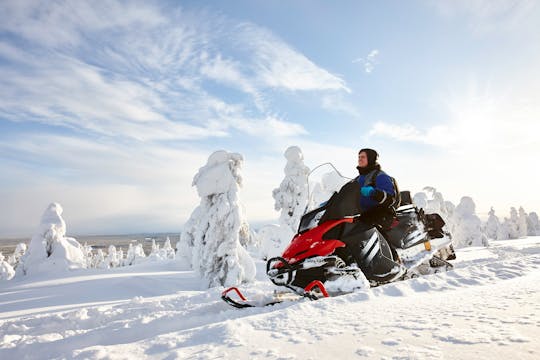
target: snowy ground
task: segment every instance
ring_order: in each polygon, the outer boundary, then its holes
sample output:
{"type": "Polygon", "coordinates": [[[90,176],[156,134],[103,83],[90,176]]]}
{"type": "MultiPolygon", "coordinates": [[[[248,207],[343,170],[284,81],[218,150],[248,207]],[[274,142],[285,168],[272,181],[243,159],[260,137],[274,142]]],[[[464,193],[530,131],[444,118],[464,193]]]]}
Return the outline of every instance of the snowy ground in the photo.
{"type": "MultiPolygon", "coordinates": [[[[59,358],[104,359],[162,358],[171,359],[260,359],[341,359],[358,358],[381,359],[540,359],[540,236],[523,239],[492,242],[490,248],[467,248],[458,251],[455,271],[401,282],[331,299],[295,302],[268,307],[239,310],[231,308],[219,299],[221,289],[201,290],[192,272],[181,270],[176,262],[154,263],[110,270],[80,270],[61,277],[34,277],[29,279],[0,282],[0,359],[54,359],[59,358]]],[[[249,293],[271,291],[272,286],[265,280],[262,261],[258,266],[258,280],[249,293]]]]}

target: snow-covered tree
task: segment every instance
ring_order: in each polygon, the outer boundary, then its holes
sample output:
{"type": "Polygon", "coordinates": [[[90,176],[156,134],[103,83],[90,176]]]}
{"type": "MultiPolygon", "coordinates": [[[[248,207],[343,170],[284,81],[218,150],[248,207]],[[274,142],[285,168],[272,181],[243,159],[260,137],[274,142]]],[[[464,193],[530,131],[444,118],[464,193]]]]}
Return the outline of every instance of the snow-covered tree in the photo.
{"type": "Polygon", "coordinates": [[[292,146],[287,148],[284,154],[287,161],[284,170],[285,176],[278,188],[274,189],[272,194],[275,201],[274,207],[276,211],[281,211],[279,223],[289,227],[293,233],[297,231],[300,219],[304,212],[306,207],[308,198],[307,189],[307,179],[309,172],[309,168],[305,166],[303,154],[300,148],[296,146],[292,146]]]}
{"type": "Polygon", "coordinates": [[[0,252],[0,281],[3,280],[9,280],[13,278],[15,274],[15,270],[13,268],[5,259],[4,255],[0,252]]]}
{"type": "Polygon", "coordinates": [[[14,252],[10,257],[9,255],[7,262],[15,269],[18,265],[20,258],[23,256],[27,249],[27,245],[24,243],[18,243],[14,252]]]}
{"type": "Polygon", "coordinates": [[[520,237],[526,237],[528,233],[527,222],[527,214],[522,206],[519,208],[518,223],[518,232],[520,237]]]}
{"type": "Polygon", "coordinates": [[[445,221],[448,219],[448,215],[443,195],[439,192],[433,186],[428,186],[423,189],[426,194],[426,207],[425,205],[424,210],[427,214],[431,214],[435,213],[440,215],[445,221]]]}
{"type": "Polygon", "coordinates": [[[509,238],[510,239],[515,239],[519,238],[520,235],[519,230],[519,220],[517,211],[515,207],[511,207],[510,214],[510,218],[508,222],[509,238]]]}
{"type": "Polygon", "coordinates": [[[166,257],[162,251],[162,249],[160,249],[159,244],[156,244],[155,239],[152,239],[152,242],[151,251],[148,257],[148,260],[155,261],[159,261],[164,260],[167,258],[166,257]]]}
{"type": "Polygon", "coordinates": [[[486,236],[490,239],[498,239],[499,227],[501,226],[500,222],[498,218],[495,214],[495,211],[492,206],[489,212],[489,216],[486,223],[485,232],[486,236]]]}
{"type": "Polygon", "coordinates": [[[453,233],[455,227],[454,220],[454,214],[455,206],[452,202],[444,200],[442,193],[438,192],[435,187],[429,186],[425,186],[422,192],[416,193],[413,197],[413,204],[417,207],[423,209],[426,214],[439,214],[445,222],[447,231],[453,233]]]}
{"type": "Polygon", "coordinates": [[[100,269],[104,269],[108,268],[108,264],[106,260],[105,261],[105,256],[102,250],[103,249],[98,249],[95,255],[94,254],[93,267],[96,268],[100,269]]]}
{"type": "Polygon", "coordinates": [[[106,262],[108,267],[110,268],[114,268],[119,266],[122,259],[119,257],[119,253],[114,245],[110,245],[108,249],[108,252],[106,262]]]}
{"type": "Polygon", "coordinates": [[[540,235],[540,223],[539,218],[536,212],[530,212],[527,219],[528,227],[528,235],[531,236],[535,236],[540,235]]]}
{"type": "Polygon", "coordinates": [[[85,242],[82,249],[85,261],[86,267],[88,268],[92,268],[94,259],[93,256],[92,247],[85,242]]]}
{"type": "Polygon", "coordinates": [[[193,180],[193,184],[196,188],[201,200],[200,204],[194,211],[184,227],[181,237],[179,251],[188,258],[191,256],[193,269],[206,281],[209,287],[221,285],[229,286],[252,280],[255,275],[255,264],[240,242],[240,230],[244,220],[241,205],[238,198],[238,191],[242,185],[241,166],[243,159],[240,154],[223,151],[217,151],[210,155],[206,165],[199,169],[193,180]]]}
{"type": "Polygon", "coordinates": [[[427,198],[427,194],[424,192],[419,192],[414,195],[412,200],[414,205],[417,207],[425,210],[427,207],[428,200],[427,198]]]}
{"type": "Polygon", "coordinates": [[[162,249],[161,250],[161,257],[165,259],[174,259],[175,257],[175,252],[171,245],[171,242],[169,236],[167,236],[162,249]]]}
{"type": "Polygon", "coordinates": [[[257,233],[260,245],[259,250],[259,258],[265,259],[281,255],[286,246],[291,240],[295,233],[291,229],[290,227],[276,224],[270,224],[261,228],[257,233]]]}
{"type": "Polygon", "coordinates": [[[472,198],[464,195],[454,212],[453,223],[454,223],[453,236],[453,242],[457,247],[476,246],[488,246],[488,240],[481,230],[481,222],[479,218],[475,213],[475,204],[472,198]]]}
{"type": "Polygon", "coordinates": [[[499,228],[497,232],[497,239],[500,240],[505,240],[510,239],[510,235],[511,229],[510,221],[509,219],[505,217],[503,222],[501,223],[499,228]]]}
{"type": "Polygon", "coordinates": [[[117,254],[118,264],[117,266],[123,266],[124,262],[124,253],[122,249],[121,248],[117,250],[117,254]]]}
{"type": "Polygon", "coordinates": [[[63,211],[62,207],[57,203],[51,203],[42,216],[38,232],[33,236],[27,251],[21,258],[19,266],[17,268],[17,274],[28,275],[26,274],[53,271],[63,271],[71,269],[86,268],[86,263],[83,248],[76,240],[65,236],[66,232],[66,225],[61,215],[63,211]]]}
{"type": "Polygon", "coordinates": [[[145,261],[146,260],[146,256],[143,249],[142,244],[136,244],[134,247],[132,243],[130,243],[127,252],[126,257],[123,262],[123,266],[128,266],[141,263],[145,261]]]}

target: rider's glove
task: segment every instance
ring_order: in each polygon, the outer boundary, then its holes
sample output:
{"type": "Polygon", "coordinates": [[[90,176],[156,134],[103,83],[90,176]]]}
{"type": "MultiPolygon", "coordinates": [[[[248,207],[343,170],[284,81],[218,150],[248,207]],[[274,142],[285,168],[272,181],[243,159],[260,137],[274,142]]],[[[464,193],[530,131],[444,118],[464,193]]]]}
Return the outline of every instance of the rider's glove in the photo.
{"type": "Polygon", "coordinates": [[[372,196],[375,192],[375,188],[371,186],[366,186],[361,188],[361,192],[362,196],[367,197],[368,197],[372,196]]]}

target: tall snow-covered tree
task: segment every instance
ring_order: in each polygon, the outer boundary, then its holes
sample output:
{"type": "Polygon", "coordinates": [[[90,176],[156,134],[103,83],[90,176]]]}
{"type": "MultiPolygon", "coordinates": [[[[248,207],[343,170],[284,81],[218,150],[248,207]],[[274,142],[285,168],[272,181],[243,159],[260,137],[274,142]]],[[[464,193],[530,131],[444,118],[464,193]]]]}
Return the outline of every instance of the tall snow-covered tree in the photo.
{"type": "Polygon", "coordinates": [[[486,236],[490,239],[498,239],[499,226],[500,227],[501,226],[500,222],[498,218],[495,214],[495,211],[492,206],[489,212],[489,216],[487,220],[485,230],[486,236]]]}
{"type": "Polygon", "coordinates": [[[285,176],[279,187],[273,190],[273,197],[275,201],[275,211],[281,211],[279,223],[289,227],[294,233],[297,231],[300,219],[304,212],[308,201],[307,186],[307,179],[309,172],[309,168],[305,166],[303,154],[300,148],[296,146],[292,146],[287,148],[284,154],[287,161],[284,170],[285,176]]]}
{"type": "Polygon", "coordinates": [[[86,268],[86,260],[83,251],[83,247],[74,239],[65,236],[66,232],[66,225],[61,215],[63,210],[59,203],[51,203],[42,215],[39,231],[33,236],[27,251],[21,258],[19,266],[17,268],[17,274],[26,275],[32,273],[55,271],[62,271],[81,268],[86,268]]]}
{"type": "Polygon", "coordinates": [[[520,237],[525,237],[528,235],[527,220],[527,214],[522,206],[519,208],[518,221],[518,232],[520,237]]]}
{"type": "Polygon", "coordinates": [[[243,159],[240,154],[223,151],[217,151],[210,155],[206,165],[199,169],[193,180],[193,184],[197,189],[198,194],[201,199],[200,205],[194,210],[190,218],[185,225],[181,235],[179,251],[188,252],[192,257],[192,266],[206,283],[209,287],[222,285],[227,286],[235,285],[252,280],[255,275],[255,264],[240,242],[240,233],[242,225],[245,221],[243,217],[242,207],[238,197],[238,192],[242,185],[241,168],[243,159]]]}
{"type": "Polygon", "coordinates": [[[453,240],[454,244],[458,247],[475,246],[488,246],[488,240],[481,230],[481,221],[475,212],[475,204],[472,198],[464,195],[454,211],[453,223],[454,221],[453,240]]]}
{"type": "Polygon", "coordinates": [[[540,235],[540,223],[539,218],[536,212],[532,212],[530,213],[529,213],[527,221],[528,221],[528,235],[531,236],[535,236],[540,235]]]}

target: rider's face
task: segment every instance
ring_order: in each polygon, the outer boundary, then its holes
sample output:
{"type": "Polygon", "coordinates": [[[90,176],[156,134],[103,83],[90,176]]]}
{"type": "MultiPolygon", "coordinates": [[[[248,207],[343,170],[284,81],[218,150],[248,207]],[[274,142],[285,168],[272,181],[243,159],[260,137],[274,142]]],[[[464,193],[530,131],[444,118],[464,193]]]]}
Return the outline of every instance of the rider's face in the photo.
{"type": "Polygon", "coordinates": [[[368,164],[368,158],[366,153],[364,152],[360,152],[358,155],[358,166],[362,168],[367,166],[368,164]]]}

